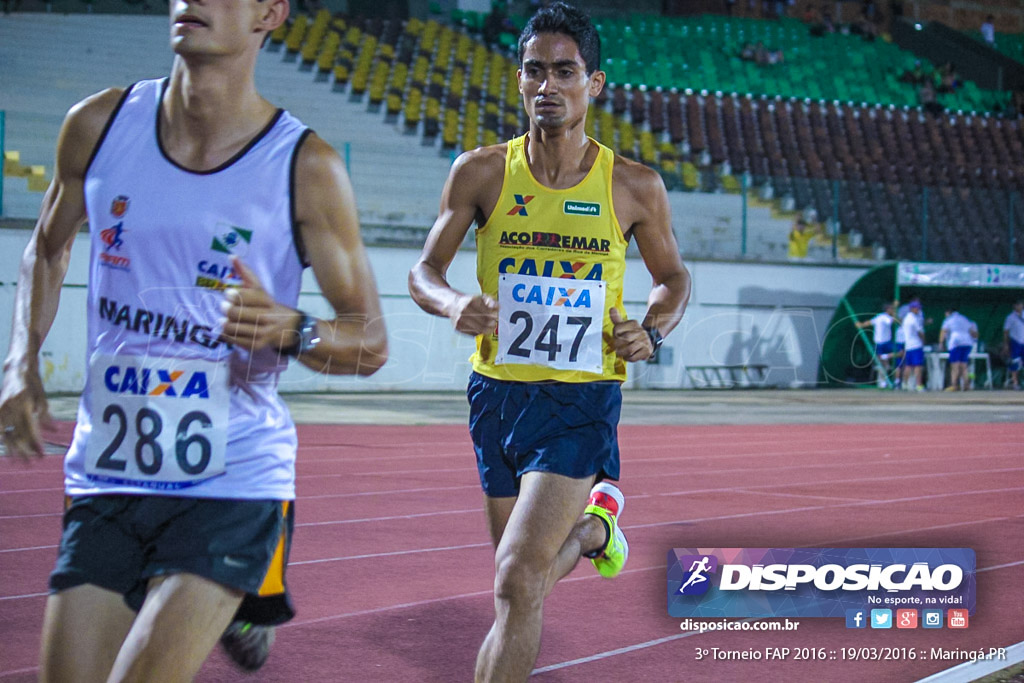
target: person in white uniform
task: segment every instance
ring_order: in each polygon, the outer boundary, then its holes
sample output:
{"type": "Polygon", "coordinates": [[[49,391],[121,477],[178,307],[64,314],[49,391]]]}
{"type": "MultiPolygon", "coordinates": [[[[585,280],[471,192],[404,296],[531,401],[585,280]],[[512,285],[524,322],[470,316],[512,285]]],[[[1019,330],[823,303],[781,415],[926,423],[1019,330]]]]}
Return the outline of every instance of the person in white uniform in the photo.
{"type": "Polygon", "coordinates": [[[924,391],[925,388],[922,383],[922,369],[924,362],[924,324],[920,301],[916,300],[910,302],[908,311],[902,319],[901,328],[904,332],[905,344],[905,351],[902,369],[902,386],[904,390],[924,391]]]}
{"type": "Polygon", "coordinates": [[[940,350],[947,349],[949,354],[950,383],[946,390],[959,391],[970,389],[968,374],[969,357],[974,343],[978,336],[978,329],[975,323],[960,313],[954,308],[948,308],[940,330],[939,344],[940,350]]]}
{"type": "Polygon", "coordinates": [[[1005,319],[1003,328],[1004,334],[1004,353],[1009,360],[1009,367],[1012,389],[1020,389],[1019,376],[1020,371],[1024,364],[1024,299],[1018,299],[1014,304],[1012,310],[1005,319]]]}
{"type": "MultiPolygon", "coordinates": [[[[355,203],[343,163],[333,149],[294,118],[259,96],[253,78],[260,43],[289,16],[288,0],[240,0],[232,2],[171,2],[170,35],[175,56],[170,78],[100,92],[75,105],[66,116],[58,141],[55,174],[21,263],[10,344],[0,396],[0,428],[7,453],[28,459],[43,454],[40,426],[49,418],[37,357],[56,313],[73,239],[87,218],[91,236],[87,342],[88,372],[65,470],[66,504],[64,530],[44,617],[40,680],[191,680],[230,623],[241,624],[228,643],[255,636],[266,647],[273,632],[259,625],[282,623],[293,615],[284,580],[294,507],[296,429],[276,389],[290,356],[316,372],[370,375],[386,361],[387,341],[374,280],[359,233],[355,203]],[[310,265],[335,316],[321,321],[297,309],[302,272],[310,265]]],[[[235,659],[247,667],[262,664],[266,648],[253,660],[235,659]]]]}
{"type": "Polygon", "coordinates": [[[898,322],[894,315],[894,304],[890,302],[884,302],[883,311],[867,321],[854,322],[859,329],[871,327],[873,331],[873,341],[875,345],[875,354],[881,364],[883,372],[877,379],[877,386],[881,388],[888,386],[888,377],[891,359],[894,353],[893,332],[894,323],[898,322]]]}

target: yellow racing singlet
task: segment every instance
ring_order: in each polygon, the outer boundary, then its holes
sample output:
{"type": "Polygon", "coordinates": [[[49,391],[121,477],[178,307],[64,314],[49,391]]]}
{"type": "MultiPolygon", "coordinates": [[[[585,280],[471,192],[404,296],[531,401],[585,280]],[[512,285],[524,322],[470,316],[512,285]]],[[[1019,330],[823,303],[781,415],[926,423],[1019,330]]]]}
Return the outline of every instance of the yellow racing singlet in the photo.
{"type": "Polygon", "coordinates": [[[540,381],[587,382],[606,380],[626,380],[625,361],[616,356],[610,343],[612,326],[608,312],[613,305],[622,313],[622,291],[627,243],[615,215],[612,200],[613,151],[591,139],[600,148],[596,161],[584,179],[571,189],[551,189],[540,184],[531,173],[525,154],[525,134],[508,142],[503,185],[499,200],[486,224],[476,231],[477,275],[482,292],[495,298],[499,305],[499,323],[494,333],[476,336],[477,349],[471,360],[476,373],[499,380],[530,382],[540,381]]]}

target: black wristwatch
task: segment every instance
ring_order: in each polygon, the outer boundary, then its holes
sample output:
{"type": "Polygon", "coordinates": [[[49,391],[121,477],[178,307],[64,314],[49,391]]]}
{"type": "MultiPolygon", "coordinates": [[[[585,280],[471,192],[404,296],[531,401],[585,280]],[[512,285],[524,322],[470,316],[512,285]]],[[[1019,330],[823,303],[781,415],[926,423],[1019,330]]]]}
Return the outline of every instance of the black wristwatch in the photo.
{"type": "Polygon", "coordinates": [[[657,354],[663,343],[664,339],[656,327],[644,328],[648,335],[652,345],[652,357],[657,354]]]}
{"type": "Polygon", "coordinates": [[[296,357],[300,356],[313,350],[321,342],[321,338],[317,330],[317,324],[318,320],[314,317],[299,310],[301,316],[295,328],[298,338],[295,343],[288,347],[281,350],[281,354],[296,357]]]}

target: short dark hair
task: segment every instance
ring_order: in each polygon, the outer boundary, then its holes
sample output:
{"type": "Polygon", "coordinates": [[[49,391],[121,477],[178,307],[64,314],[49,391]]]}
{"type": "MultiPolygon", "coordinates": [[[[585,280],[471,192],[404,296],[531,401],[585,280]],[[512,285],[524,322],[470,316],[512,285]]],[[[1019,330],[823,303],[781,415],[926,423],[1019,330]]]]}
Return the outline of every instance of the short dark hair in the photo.
{"type": "Polygon", "coordinates": [[[551,5],[541,9],[531,17],[518,38],[518,62],[522,64],[526,43],[535,36],[542,33],[566,34],[575,41],[585,66],[588,75],[600,68],[600,37],[591,19],[583,10],[563,2],[556,2],[551,5]]]}

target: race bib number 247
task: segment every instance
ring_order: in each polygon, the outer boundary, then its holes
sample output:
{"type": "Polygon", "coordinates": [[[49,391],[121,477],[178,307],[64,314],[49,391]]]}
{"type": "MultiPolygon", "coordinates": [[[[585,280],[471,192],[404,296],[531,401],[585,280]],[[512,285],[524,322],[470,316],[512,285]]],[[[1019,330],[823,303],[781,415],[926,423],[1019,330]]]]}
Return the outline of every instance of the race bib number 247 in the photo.
{"type": "Polygon", "coordinates": [[[499,312],[497,364],[528,364],[600,374],[603,369],[602,330],[605,310],[606,284],[599,280],[578,280],[515,274],[501,274],[499,278],[498,294],[499,312]]]}

